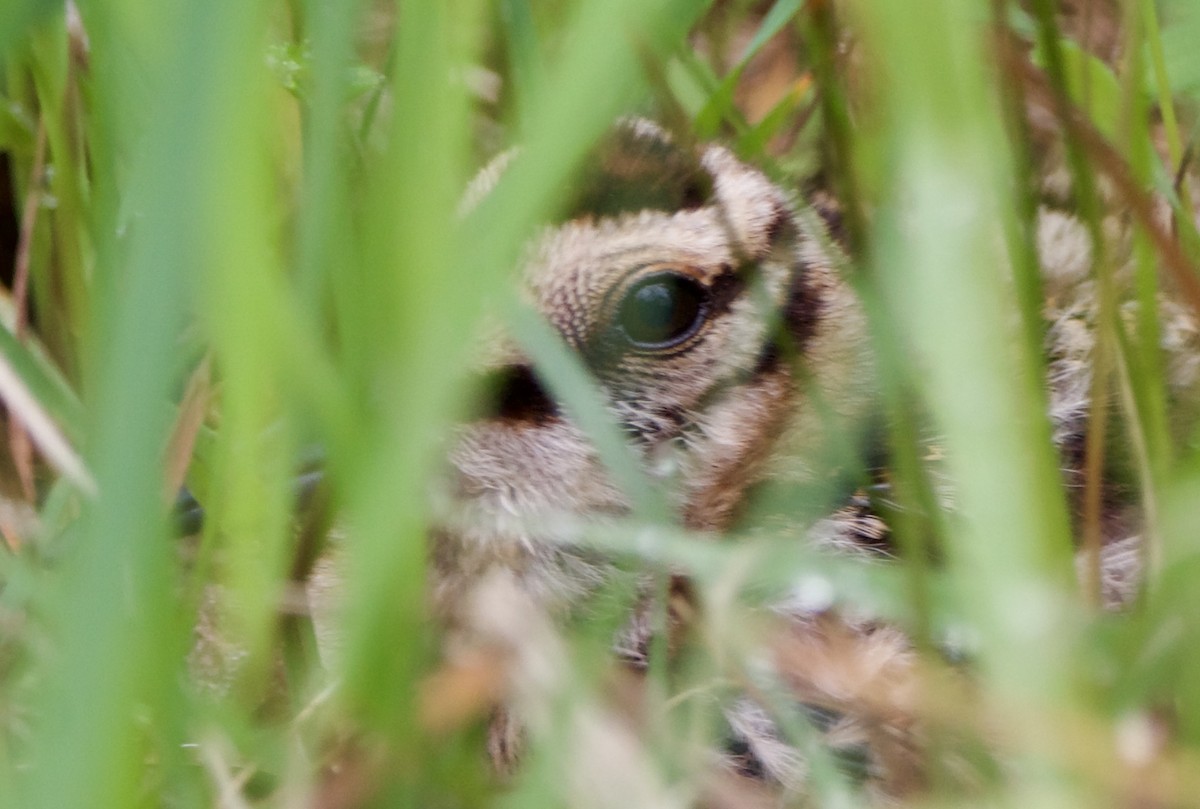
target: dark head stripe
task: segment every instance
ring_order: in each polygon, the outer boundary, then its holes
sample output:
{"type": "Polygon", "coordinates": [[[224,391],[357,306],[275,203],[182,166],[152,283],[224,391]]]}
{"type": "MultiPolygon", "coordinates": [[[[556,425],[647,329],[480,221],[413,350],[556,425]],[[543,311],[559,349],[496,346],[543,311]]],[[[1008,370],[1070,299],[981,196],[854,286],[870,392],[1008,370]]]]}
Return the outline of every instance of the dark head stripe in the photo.
{"type": "Polygon", "coordinates": [[[597,156],[575,183],[576,192],[570,203],[562,212],[562,222],[585,217],[603,218],[649,210],[672,212],[700,208],[713,200],[714,178],[702,165],[696,153],[678,146],[655,133],[624,125],[616,128],[599,148],[597,156]]]}

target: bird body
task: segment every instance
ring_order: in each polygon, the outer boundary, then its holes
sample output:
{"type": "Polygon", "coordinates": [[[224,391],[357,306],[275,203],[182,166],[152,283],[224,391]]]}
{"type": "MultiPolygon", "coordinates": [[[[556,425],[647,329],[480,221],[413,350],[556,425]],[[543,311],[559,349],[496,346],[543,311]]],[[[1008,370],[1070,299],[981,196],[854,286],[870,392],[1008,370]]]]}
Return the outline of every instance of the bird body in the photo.
{"type": "MultiPolygon", "coordinates": [[[[642,471],[642,484],[656,488],[682,531],[701,543],[734,531],[771,487],[808,506],[755,518],[813,548],[878,560],[893,554],[889,525],[863,484],[874,482],[887,493],[887,467],[871,469],[879,415],[877,363],[868,318],[850,279],[849,260],[830,228],[831,206],[809,206],[720,145],[685,145],[651,122],[633,118],[617,125],[583,174],[563,221],[544,227],[526,251],[520,276],[522,302],[571,350],[594,381],[610,420],[621,427],[642,471]]],[[[491,381],[484,413],[456,429],[446,453],[431,533],[433,611],[446,627],[448,660],[468,649],[501,648],[510,668],[509,684],[491,722],[489,750],[497,770],[511,773],[562,682],[554,660],[564,654],[552,635],[618,577],[627,564],[585,539],[590,530],[635,531],[634,494],[607,466],[591,434],[576,422],[528,354],[511,338],[492,336],[477,369],[491,381]]],[[[799,588],[769,608],[775,627],[760,649],[793,699],[815,722],[836,754],[855,757],[872,793],[884,800],[913,793],[923,782],[917,699],[919,658],[904,631],[868,616],[846,614],[799,588]]],[[[1078,474],[1080,442],[1087,426],[1092,336],[1086,230],[1077,218],[1043,207],[1038,219],[1038,248],[1047,280],[1050,417],[1069,485],[1078,474]]],[[[725,703],[726,743],[718,771],[803,792],[810,764],[786,738],[754,689],[725,703]]],[[[702,606],[682,571],[667,569],[670,587],[645,574],[612,645],[619,661],[640,676],[656,648],[671,655],[702,606]]],[[[1142,564],[1133,508],[1114,505],[1101,565],[1106,603],[1118,607],[1135,593],[1142,564]]],[[[1196,354],[1197,330],[1186,312],[1177,312],[1172,324],[1176,355],[1196,354]]],[[[510,154],[482,173],[467,196],[473,203],[501,176],[510,154]]],[[[936,493],[952,509],[953,491],[948,486],[936,493]]],[[[1194,388],[1194,373],[1177,384],[1194,388]]]]}

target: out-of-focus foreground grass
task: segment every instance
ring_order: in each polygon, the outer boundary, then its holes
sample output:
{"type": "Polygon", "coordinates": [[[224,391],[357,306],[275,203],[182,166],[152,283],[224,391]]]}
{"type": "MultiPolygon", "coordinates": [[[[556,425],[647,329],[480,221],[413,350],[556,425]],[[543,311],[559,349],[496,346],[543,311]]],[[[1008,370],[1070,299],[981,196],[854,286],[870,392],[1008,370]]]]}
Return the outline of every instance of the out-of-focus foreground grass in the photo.
{"type": "MultiPolygon", "coordinates": [[[[1185,0],[1068,3],[949,0],[729,0],[405,0],[392,4],[321,0],[118,0],[71,3],[7,0],[0,9],[0,322],[0,397],[8,410],[0,559],[0,807],[467,805],[561,806],[569,797],[551,741],[539,744],[517,786],[498,791],[485,772],[481,721],[431,723],[421,704],[440,651],[425,609],[426,483],[445,430],[467,407],[465,377],[481,315],[506,311],[520,246],[562,199],[586,151],[618,115],[642,111],[697,139],[720,138],[798,193],[819,179],[840,194],[881,351],[881,381],[903,515],[901,561],[884,571],[844,562],[829,569],[843,604],[895,620],[921,639],[953,633],[967,648],[1005,776],[979,786],[983,799],[1013,806],[1200,805],[1200,636],[1197,445],[1167,393],[1155,296],[1178,296],[1200,253],[1185,181],[1200,101],[1200,14],[1185,0]],[[1145,593],[1121,615],[1092,611],[1074,583],[1069,508],[1045,418],[1038,277],[1031,260],[1034,147],[1019,111],[1037,93],[1054,100],[1080,216],[1100,231],[1099,191],[1117,172],[1131,181],[1106,197],[1133,212],[1148,193],[1174,204],[1173,226],[1129,215],[1136,271],[1125,277],[1095,248],[1097,395],[1108,404],[1094,420],[1091,458],[1118,457],[1145,516],[1145,593]],[[349,535],[340,652],[333,671],[323,666],[297,588],[324,540],[330,513],[349,535]],[[221,632],[238,661],[195,681],[194,629],[218,584],[221,632]],[[954,516],[935,516],[919,460],[924,416],[932,419],[956,495],[954,516]],[[485,159],[518,142],[533,159],[518,160],[483,206],[458,216],[464,186],[485,159]],[[185,483],[207,510],[202,538],[178,541],[169,509],[185,483]],[[297,526],[295,482],[317,449],[325,476],[314,517],[297,526]]],[[[754,544],[692,544],[663,529],[638,548],[716,588],[754,544]]],[[[703,767],[660,748],[648,763],[664,805],[684,803],[703,767]]],[[[781,581],[807,574],[806,561],[784,554],[753,564],[781,581]]],[[[935,704],[928,711],[957,737],[974,732],[935,704]]],[[[831,776],[817,793],[839,801],[846,786],[831,776]]]]}

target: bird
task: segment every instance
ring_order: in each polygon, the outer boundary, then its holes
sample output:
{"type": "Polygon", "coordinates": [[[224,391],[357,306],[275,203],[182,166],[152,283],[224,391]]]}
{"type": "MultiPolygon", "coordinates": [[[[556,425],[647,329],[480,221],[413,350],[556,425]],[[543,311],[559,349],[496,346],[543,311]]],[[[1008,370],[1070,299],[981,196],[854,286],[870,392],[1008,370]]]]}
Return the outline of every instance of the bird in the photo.
{"type": "MultiPolygon", "coordinates": [[[[790,516],[796,540],[819,552],[885,564],[895,554],[888,517],[887,459],[881,451],[877,361],[836,201],[823,191],[804,194],[783,187],[721,144],[697,143],[644,118],[618,121],[572,186],[559,216],[535,234],[522,257],[518,284],[526,315],[544,321],[591,378],[605,412],[634,453],[641,484],[658,491],[679,530],[693,537],[721,537],[739,530],[772,489],[790,492],[818,508],[790,516]]],[[[501,648],[512,675],[489,720],[487,751],[498,774],[516,773],[537,726],[546,724],[547,693],[562,688],[551,661],[565,654],[555,632],[628,570],[626,562],[583,538],[596,526],[619,532],[636,509],[636,498],[609,468],[595,442],[522,343],[494,328],[480,347],[481,406],[448,440],[430,528],[430,595],[433,612],[445,629],[448,660],[501,648]]],[[[769,605],[775,631],[762,649],[803,721],[823,735],[833,762],[882,802],[922,789],[922,730],[913,699],[922,664],[912,637],[888,622],[841,612],[810,592],[769,605]]],[[[1067,478],[1077,474],[1089,410],[1088,229],[1070,214],[1047,203],[1039,210],[1036,236],[1047,287],[1048,414],[1067,478]]],[[[702,806],[753,805],[750,794],[805,794],[814,763],[787,739],[763,694],[752,687],[726,701],[712,759],[718,774],[702,806]]],[[[666,569],[666,581],[635,573],[635,594],[611,641],[613,660],[636,679],[644,676],[656,654],[675,655],[703,607],[685,571],[666,569]]],[[[1141,574],[1136,520],[1123,502],[1112,509],[1101,564],[1104,601],[1115,609],[1133,597],[1141,574]]],[[[508,153],[483,170],[466,194],[468,207],[486,195],[513,156],[508,153]]],[[[1195,322],[1177,311],[1175,338],[1194,356],[1195,322]]],[[[620,721],[604,727],[637,745],[620,721]]],[[[951,665],[945,672],[950,689],[963,687],[951,665]]]]}
{"type": "MultiPolygon", "coordinates": [[[[841,555],[883,557],[892,553],[888,526],[863,490],[878,419],[877,379],[865,307],[850,282],[851,262],[839,236],[839,209],[827,195],[801,198],[719,144],[694,144],[643,118],[618,122],[581,174],[560,217],[535,236],[524,255],[519,282],[522,301],[578,359],[596,385],[604,407],[632,448],[649,485],[661,491],[680,528],[699,536],[721,536],[735,529],[768,486],[798,491],[825,510],[804,520],[801,542],[841,555]]],[[[530,637],[544,638],[619,574],[618,561],[574,539],[584,525],[612,524],[631,514],[635,504],[527,353],[512,339],[492,332],[480,367],[488,404],[456,431],[447,450],[440,513],[431,530],[431,599],[452,643],[508,647],[514,660],[530,659],[512,702],[496,710],[489,731],[489,752],[497,771],[510,774],[519,767],[538,694],[553,687],[537,670],[530,637]]],[[[785,629],[776,637],[775,658],[805,661],[785,674],[802,715],[823,733],[838,761],[850,764],[879,795],[910,793],[920,782],[911,720],[880,702],[863,711],[855,707],[868,695],[897,694],[911,688],[915,655],[911,640],[895,627],[792,601],[773,605],[785,629]]],[[[749,694],[732,699],[723,712],[724,738],[713,755],[727,781],[758,781],[801,794],[810,765],[780,731],[761,699],[749,694]]],[[[614,656],[627,671],[645,672],[654,651],[656,598],[642,593],[612,641],[614,656]]],[[[664,597],[668,654],[696,606],[686,575],[672,575],[664,597]]],[[[508,154],[482,172],[467,197],[479,200],[502,173],[508,154]]]]}
{"type": "MultiPolygon", "coordinates": [[[[523,279],[525,299],[583,363],[606,397],[608,409],[641,457],[672,469],[673,505],[686,529],[718,533],[728,529],[753,485],[767,477],[811,475],[795,463],[832,453],[831,413],[848,426],[868,414],[870,375],[865,315],[835,267],[841,260],[815,211],[798,211],[786,193],[723,147],[711,146],[697,152],[678,147],[659,126],[637,119],[620,125],[605,144],[563,222],[544,231],[529,251],[523,279]],[[822,369],[815,382],[827,408],[803,407],[792,355],[804,355],[808,367],[822,369]]],[[[450,452],[452,501],[476,518],[436,533],[434,599],[448,613],[477,572],[494,564],[520,564],[525,586],[549,606],[585,589],[595,571],[578,558],[563,558],[557,545],[526,532],[562,518],[627,514],[632,504],[609,475],[587,434],[573,422],[520,349],[501,340],[493,344],[484,371],[492,383],[490,413],[462,427],[450,452]]]]}

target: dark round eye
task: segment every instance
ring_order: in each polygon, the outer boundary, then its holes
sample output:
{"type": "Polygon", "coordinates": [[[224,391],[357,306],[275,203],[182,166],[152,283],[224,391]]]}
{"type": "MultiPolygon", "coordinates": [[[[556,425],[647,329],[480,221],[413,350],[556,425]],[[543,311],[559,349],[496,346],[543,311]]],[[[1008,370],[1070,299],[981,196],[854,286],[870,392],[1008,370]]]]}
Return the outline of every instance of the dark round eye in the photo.
{"type": "Polygon", "coordinates": [[[704,288],[686,276],[671,272],[661,272],[643,279],[630,288],[620,303],[617,314],[617,322],[629,341],[640,349],[659,349],[672,347],[693,335],[702,323],[706,314],[706,294],[704,288]]]}

